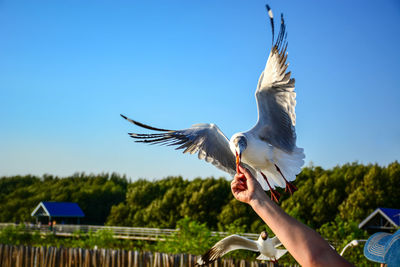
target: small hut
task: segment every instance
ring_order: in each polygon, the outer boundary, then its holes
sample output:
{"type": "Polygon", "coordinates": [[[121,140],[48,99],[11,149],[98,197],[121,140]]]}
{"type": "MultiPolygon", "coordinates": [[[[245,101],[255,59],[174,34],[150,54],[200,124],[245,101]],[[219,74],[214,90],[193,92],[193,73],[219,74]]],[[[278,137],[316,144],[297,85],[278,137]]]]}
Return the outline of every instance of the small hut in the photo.
{"type": "Polygon", "coordinates": [[[396,230],[400,225],[400,209],[384,208],[379,207],[374,211],[366,218],[359,224],[359,228],[366,230],[371,234],[377,232],[392,232],[396,230]]]}
{"type": "Polygon", "coordinates": [[[83,218],[85,216],[83,212],[77,203],[67,202],[40,202],[36,208],[35,208],[31,214],[31,216],[36,217],[36,222],[47,223],[55,221],[58,223],[75,224],[73,223],[80,224],[80,218],[83,218]]]}

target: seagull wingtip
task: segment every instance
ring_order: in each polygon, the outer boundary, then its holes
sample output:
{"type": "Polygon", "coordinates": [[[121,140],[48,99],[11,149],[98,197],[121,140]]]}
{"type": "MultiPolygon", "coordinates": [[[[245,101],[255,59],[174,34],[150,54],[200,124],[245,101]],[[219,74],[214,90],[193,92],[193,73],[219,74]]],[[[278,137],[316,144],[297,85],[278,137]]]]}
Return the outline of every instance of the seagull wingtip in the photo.
{"type": "Polygon", "coordinates": [[[195,266],[202,266],[206,264],[204,260],[203,261],[202,257],[200,257],[195,264],[195,266]]]}
{"type": "Polygon", "coordinates": [[[273,14],[271,9],[269,5],[267,4],[266,3],[266,7],[268,15],[272,20],[273,18],[273,14]]]}

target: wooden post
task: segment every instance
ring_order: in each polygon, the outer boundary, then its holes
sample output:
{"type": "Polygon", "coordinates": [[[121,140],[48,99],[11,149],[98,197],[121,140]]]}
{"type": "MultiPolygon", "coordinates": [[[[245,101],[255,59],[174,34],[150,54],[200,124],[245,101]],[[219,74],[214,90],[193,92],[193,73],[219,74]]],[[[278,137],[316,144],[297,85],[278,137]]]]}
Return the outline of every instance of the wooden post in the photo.
{"type": "Polygon", "coordinates": [[[20,248],[19,256],[21,257],[20,260],[20,265],[21,267],[25,266],[25,252],[27,249],[27,247],[23,245],[21,245],[20,248]]]}
{"type": "Polygon", "coordinates": [[[36,255],[37,249],[36,247],[32,247],[32,251],[30,257],[30,265],[27,265],[33,267],[37,267],[36,262],[36,255]]]}
{"type": "Polygon", "coordinates": [[[78,254],[78,250],[79,249],[75,248],[73,250],[73,255],[74,255],[73,259],[73,263],[74,265],[72,266],[79,266],[79,259],[78,261],[79,257],[78,254]]]}
{"type": "Polygon", "coordinates": [[[105,258],[106,266],[110,266],[110,256],[109,258],[110,254],[109,255],[110,251],[109,250],[105,250],[105,258]]]}
{"type": "Polygon", "coordinates": [[[46,263],[45,266],[51,266],[53,258],[53,247],[49,247],[47,251],[46,259],[46,263]]]}
{"type": "Polygon", "coordinates": [[[13,262],[15,262],[14,255],[15,250],[13,246],[10,246],[10,256],[9,263],[8,263],[10,267],[12,267],[13,262]]]}
{"type": "Polygon", "coordinates": [[[2,267],[3,263],[2,265],[3,261],[3,253],[4,245],[2,244],[0,244],[0,264],[2,267]]]}
{"type": "Polygon", "coordinates": [[[19,253],[19,249],[20,248],[16,247],[15,246],[13,256],[14,258],[15,256],[15,260],[13,257],[13,262],[16,264],[16,267],[20,267],[19,253]]]}
{"type": "Polygon", "coordinates": [[[71,247],[69,250],[68,248],[68,253],[69,251],[68,256],[68,267],[72,267],[72,254],[73,252],[71,247]]]}
{"type": "Polygon", "coordinates": [[[14,262],[16,265],[14,266],[19,267],[20,267],[19,252],[19,247],[13,246],[12,245],[13,249],[13,258],[11,264],[12,266],[14,262]]]}
{"type": "Polygon", "coordinates": [[[114,264],[118,267],[121,267],[121,250],[116,250],[116,264],[114,264]]]}
{"type": "Polygon", "coordinates": [[[116,267],[116,261],[115,259],[117,254],[115,250],[111,250],[111,267],[116,267]]]}
{"type": "Polygon", "coordinates": [[[40,247],[39,251],[38,252],[37,262],[37,266],[43,266],[44,264],[44,247],[40,247]]]}
{"type": "Polygon", "coordinates": [[[4,257],[1,263],[2,266],[7,266],[8,254],[9,253],[8,250],[8,245],[5,245],[4,248],[3,257],[4,257]]]}
{"type": "Polygon", "coordinates": [[[82,248],[78,248],[78,252],[79,262],[78,266],[82,266],[83,265],[83,261],[82,248]]]}
{"type": "Polygon", "coordinates": [[[29,257],[32,250],[32,247],[28,246],[29,247],[25,247],[24,263],[24,266],[30,266],[29,264],[30,258],[31,257],[29,257]]]}
{"type": "Polygon", "coordinates": [[[56,266],[56,262],[58,257],[57,258],[57,254],[58,250],[57,247],[53,247],[52,254],[52,259],[50,263],[52,267],[55,266],[56,266]]]}
{"type": "Polygon", "coordinates": [[[66,249],[62,247],[60,247],[60,255],[59,266],[64,267],[65,265],[66,260],[65,257],[65,253],[66,249]]]}
{"type": "Polygon", "coordinates": [[[139,267],[139,253],[140,252],[136,251],[134,253],[134,267],[139,267]]]}
{"type": "Polygon", "coordinates": [[[128,251],[128,262],[127,266],[130,267],[132,267],[133,264],[132,259],[133,261],[132,257],[133,259],[132,251],[128,251]]]}
{"type": "Polygon", "coordinates": [[[96,249],[91,251],[93,252],[92,256],[92,260],[91,261],[92,265],[90,265],[90,266],[94,265],[92,266],[98,266],[97,260],[97,256],[98,250],[96,249]]]}

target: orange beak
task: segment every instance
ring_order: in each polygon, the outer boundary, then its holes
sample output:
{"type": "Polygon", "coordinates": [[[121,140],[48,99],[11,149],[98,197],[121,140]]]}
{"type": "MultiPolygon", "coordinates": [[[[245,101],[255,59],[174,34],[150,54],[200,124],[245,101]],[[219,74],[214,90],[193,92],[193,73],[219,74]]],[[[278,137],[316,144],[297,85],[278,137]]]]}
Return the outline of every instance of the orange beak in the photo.
{"type": "Polygon", "coordinates": [[[237,173],[240,173],[239,168],[239,167],[241,160],[241,155],[236,152],[236,169],[237,173]]]}

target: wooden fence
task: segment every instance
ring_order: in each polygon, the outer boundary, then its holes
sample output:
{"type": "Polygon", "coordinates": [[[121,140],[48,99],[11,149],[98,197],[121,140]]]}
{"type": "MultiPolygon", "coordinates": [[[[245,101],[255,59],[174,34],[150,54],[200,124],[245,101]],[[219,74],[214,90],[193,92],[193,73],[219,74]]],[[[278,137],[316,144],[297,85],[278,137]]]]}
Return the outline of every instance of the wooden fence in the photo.
{"type": "MultiPolygon", "coordinates": [[[[0,244],[0,266],[5,267],[93,267],[101,266],[110,267],[194,267],[197,260],[197,256],[182,254],[177,255],[160,253],[105,249],[99,249],[95,250],[76,248],[68,248],[19,246],[3,245],[0,244]]],[[[227,259],[221,259],[207,266],[210,267],[271,267],[275,265],[269,262],[265,263],[258,261],[251,261],[227,259]]]]}

